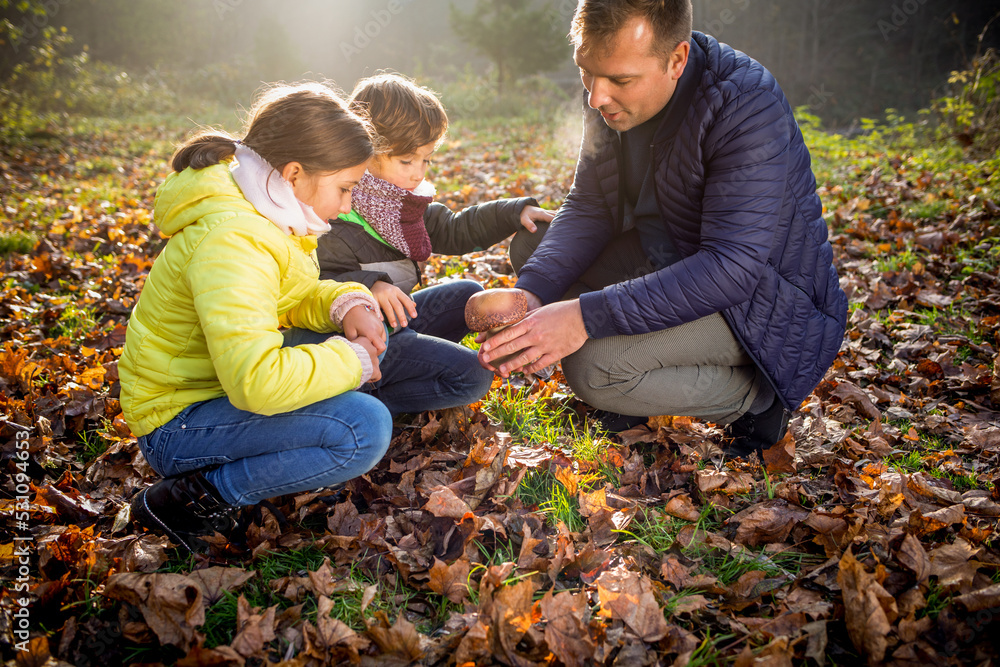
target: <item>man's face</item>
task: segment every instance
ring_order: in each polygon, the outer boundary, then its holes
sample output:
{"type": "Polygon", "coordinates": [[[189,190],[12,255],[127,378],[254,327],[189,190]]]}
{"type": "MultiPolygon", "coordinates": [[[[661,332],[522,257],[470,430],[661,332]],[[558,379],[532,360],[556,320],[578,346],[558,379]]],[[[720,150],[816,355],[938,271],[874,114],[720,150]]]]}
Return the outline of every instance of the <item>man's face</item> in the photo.
{"type": "Polygon", "coordinates": [[[578,49],[574,52],[574,59],[581,72],[583,84],[590,94],[589,105],[601,112],[605,122],[612,129],[623,132],[639,125],[653,117],[666,106],[686,65],[690,47],[688,42],[681,42],[666,62],[652,51],[654,36],[651,26],[645,19],[637,17],[627,22],[607,46],[590,48],[585,54],[578,49]]]}

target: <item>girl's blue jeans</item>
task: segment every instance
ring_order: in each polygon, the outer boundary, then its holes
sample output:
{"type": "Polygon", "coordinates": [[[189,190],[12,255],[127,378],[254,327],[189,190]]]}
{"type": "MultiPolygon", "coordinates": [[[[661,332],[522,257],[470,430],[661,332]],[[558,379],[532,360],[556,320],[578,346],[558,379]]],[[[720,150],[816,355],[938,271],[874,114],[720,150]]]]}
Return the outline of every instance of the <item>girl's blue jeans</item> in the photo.
{"type": "Polygon", "coordinates": [[[165,425],[138,439],[139,447],[154,470],[166,478],[216,466],[204,474],[226,501],[234,505],[252,505],[266,498],[312,490],[353,479],[374,467],[387,451],[391,437],[392,419],[381,401],[360,392],[350,391],[293,411],[267,416],[236,409],[226,397],[191,404],[165,425]]]}
{"type": "MultiPolygon", "coordinates": [[[[486,394],[495,376],[479,364],[476,352],[458,343],[469,333],[463,317],[468,298],[483,288],[473,280],[455,280],[417,291],[411,295],[415,302],[418,316],[408,322],[408,326],[396,329],[388,338],[387,348],[379,365],[383,377],[378,382],[365,384],[360,391],[380,399],[393,415],[454,407],[476,402],[486,394]]],[[[331,335],[300,329],[292,329],[285,332],[285,345],[323,342],[331,335]]]]}

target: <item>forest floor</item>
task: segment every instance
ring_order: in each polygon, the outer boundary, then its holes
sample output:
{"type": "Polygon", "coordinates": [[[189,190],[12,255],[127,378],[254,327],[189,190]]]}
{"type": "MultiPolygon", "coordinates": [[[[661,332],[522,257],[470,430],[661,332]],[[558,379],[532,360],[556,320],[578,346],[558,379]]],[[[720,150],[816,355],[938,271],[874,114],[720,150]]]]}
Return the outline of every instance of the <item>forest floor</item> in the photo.
{"type": "MultiPolygon", "coordinates": [[[[137,489],[156,480],[121,415],[117,369],[127,318],[164,239],[152,224],[153,198],[173,146],[191,131],[181,119],[149,118],[113,122],[88,120],[0,155],[0,439],[3,449],[0,546],[2,657],[13,662],[23,617],[31,632],[16,665],[237,665],[438,664],[577,665],[995,664],[1000,658],[1000,370],[1000,161],[973,161],[943,142],[923,144],[896,127],[849,140],[805,126],[842,284],[851,302],[847,336],[831,370],[793,416],[789,436],[756,461],[726,459],[718,426],[683,417],[661,417],[614,437],[598,430],[558,373],[499,381],[480,405],[405,416],[385,460],[338,495],[330,490],[278,498],[259,512],[247,535],[252,554],[232,553],[224,542],[189,558],[162,536],[135,530],[127,520],[127,501],[137,489]]],[[[547,207],[557,206],[570,186],[575,153],[571,130],[511,124],[456,125],[435,160],[438,200],[457,208],[502,196],[534,195],[547,207]]],[[[460,258],[433,257],[425,269],[428,282],[468,276],[493,287],[512,284],[503,246],[460,258]]]]}

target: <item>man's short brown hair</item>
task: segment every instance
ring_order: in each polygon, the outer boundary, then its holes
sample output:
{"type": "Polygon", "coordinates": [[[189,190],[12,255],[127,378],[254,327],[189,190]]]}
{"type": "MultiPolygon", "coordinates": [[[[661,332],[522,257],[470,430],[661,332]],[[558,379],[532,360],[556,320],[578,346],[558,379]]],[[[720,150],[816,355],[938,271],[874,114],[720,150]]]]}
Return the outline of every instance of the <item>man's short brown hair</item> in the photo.
{"type": "Polygon", "coordinates": [[[429,143],[439,143],[445,136],[448,126],[448,118],[441,103],[433,92],[398,74],[382,73],[359,80],[351,96],[350,103],[351,109],[370,118],[373,125],[383,144],[383,148],[391,155],[406,155],[429,143]]]}
{"type": "Polygon", "coordinates": [[[570,39],[579,52],[585,53],[595,48],[604,49],[611,47],[616,36],[628,21],[636,17],[644,19],[651,25],[654,33],[653,54],[664,58],[664,64],[679,44],[691,38],[693,12],[691,0],[579,0],[573,19],[570,39]]]}

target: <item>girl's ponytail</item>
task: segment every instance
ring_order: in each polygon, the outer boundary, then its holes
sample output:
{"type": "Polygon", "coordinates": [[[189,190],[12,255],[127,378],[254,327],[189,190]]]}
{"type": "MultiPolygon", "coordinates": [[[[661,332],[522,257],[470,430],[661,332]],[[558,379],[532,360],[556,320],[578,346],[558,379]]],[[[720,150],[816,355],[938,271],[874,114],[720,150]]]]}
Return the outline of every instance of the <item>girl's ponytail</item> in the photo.
{"type": "Polygon", "coordinates": [[[215,132],[202,132],[188,140],[174,153],[171,163],[172,169],[176,172],[180,172],[189,166],[196,170],[214,165],[234,155],[236,147],[236,140],[227,134],[215,132]]]}

